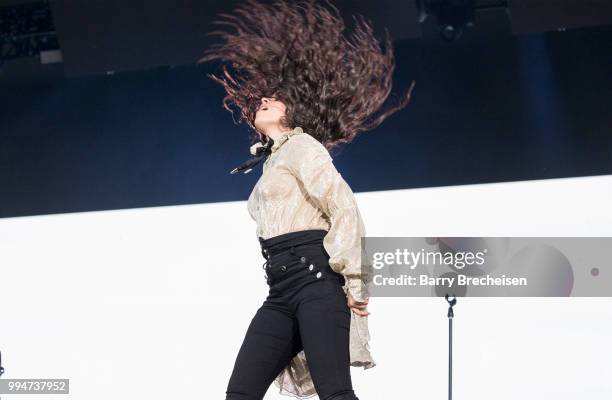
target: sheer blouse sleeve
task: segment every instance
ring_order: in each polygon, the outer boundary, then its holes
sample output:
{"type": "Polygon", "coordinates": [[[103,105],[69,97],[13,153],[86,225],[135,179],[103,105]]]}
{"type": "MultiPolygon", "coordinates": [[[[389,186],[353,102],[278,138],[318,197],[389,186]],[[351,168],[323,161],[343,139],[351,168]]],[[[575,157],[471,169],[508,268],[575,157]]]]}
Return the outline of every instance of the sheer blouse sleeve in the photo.
{"type": "Polygon", "coordinates": [[[335,167],[328,151],[321,143],[311,136],[304,134],[292,137],[291,141],[288,168],[297,179],[310,199],[316,204],[329,219],[330,223],[330,228],[323,242],[324,248],[330,256],[329,263],[333,270],[343,275],[345,279],[344,292],[349,291],[354,300],[363,301],[368,297],[365,284],[365,277],[362,273],[361,258],[361,237],[365,235],[365,227],[352,190],[335,167]]]}

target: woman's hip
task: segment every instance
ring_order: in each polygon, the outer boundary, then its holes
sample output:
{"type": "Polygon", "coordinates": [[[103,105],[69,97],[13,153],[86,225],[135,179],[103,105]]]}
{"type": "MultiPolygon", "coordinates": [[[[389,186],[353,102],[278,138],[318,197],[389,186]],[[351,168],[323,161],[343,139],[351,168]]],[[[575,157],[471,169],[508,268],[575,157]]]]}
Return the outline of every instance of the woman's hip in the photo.
{"type": "Polygon", "coordinates": [[[313,282],[319,280],[331,280],[336,284],[340,286],[344,285],[344,279],[342,275],[334,271],[329,264],[329,255],[323,245],[323,240],[328,231],[315,229],[287,233],[264,240],[260,239],[262,254],[266,260],[264,264],[265,275],[270,288],[285,282],[285,285],[300,281],[313,282]]]}

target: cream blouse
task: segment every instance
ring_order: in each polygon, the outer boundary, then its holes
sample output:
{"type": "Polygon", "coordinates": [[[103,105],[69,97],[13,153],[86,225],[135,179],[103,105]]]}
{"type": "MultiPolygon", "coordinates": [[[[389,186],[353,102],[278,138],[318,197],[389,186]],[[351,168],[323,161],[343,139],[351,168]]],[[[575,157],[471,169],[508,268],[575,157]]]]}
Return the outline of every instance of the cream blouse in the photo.
{"type": "MultiPolygon", "coordinates": [[[[365,279],[361,273],[361,237],[365,235],[365,228],[352,190],[335,167],[329,153],[322,143],[307,133],[299,126],[275,140],[270,154],[264,163],[262,175],[255,185],[247,203],[249,214],[257,223],[256,235],[265,239],[289,232],[311,229],[323,229],[328,231],[322,244],[330,257],[329,263],[333,270],[343,275],[346,283],[343,288],[345,293],[350,292],[353,298],[359,301],[367,297],[365,279]]],[[[281,394],[302,398],[313,397],[316,393],[308,367],[304,351],[300,351],[274,380],[281,394]]],[[[359,316],[351,311],[350,334],[350,366],[361,366],[367,369],[377,365],[370,354],[369,343],[368,317],[359,316]]]]}

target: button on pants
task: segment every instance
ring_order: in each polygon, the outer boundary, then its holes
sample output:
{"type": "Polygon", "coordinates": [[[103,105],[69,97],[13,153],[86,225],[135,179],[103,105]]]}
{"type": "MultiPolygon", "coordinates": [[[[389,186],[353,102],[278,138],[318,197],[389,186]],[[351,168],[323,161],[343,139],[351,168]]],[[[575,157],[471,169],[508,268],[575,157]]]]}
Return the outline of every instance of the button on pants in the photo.
{"type": "Polygon", "coordinates": [[[320,400],[358,400],[353,391],[350,373],[349,334],[350,322],[350,311],[343,288],[344,277],[332,270],[328,263],[329,257],[323,246],[323,239],[327,231],[315,229],[288,233],[267,239],[260,238],[262,253],[266,259],[264,277],[269,286],[269,294],[252,319],[238,353],[226,392],[226,400],[262,400],[271,383],[300,351],[304,351],[316,392],[320,400]]]}

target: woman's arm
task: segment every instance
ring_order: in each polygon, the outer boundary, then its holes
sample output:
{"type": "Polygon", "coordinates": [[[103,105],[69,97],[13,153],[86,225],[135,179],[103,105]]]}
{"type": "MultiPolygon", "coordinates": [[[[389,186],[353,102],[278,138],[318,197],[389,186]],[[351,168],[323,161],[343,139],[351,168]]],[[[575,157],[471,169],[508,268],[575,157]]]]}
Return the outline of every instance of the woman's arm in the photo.
{"type": "Polygon", "coordinates": [[[308,195],[330,220],[330,229],[324,240],[324,247],[330,256],[329,263],[333,270],[341,274],[345,277],[347,291],[355,301],[367,304],[367,295],[361,268],[361,237],[365,235],[365,227],[352,190],[335,167],[328,151],[323,145],[311,136],[305,134],[291,137],[289,170],[299,181],[308,195]]]}

